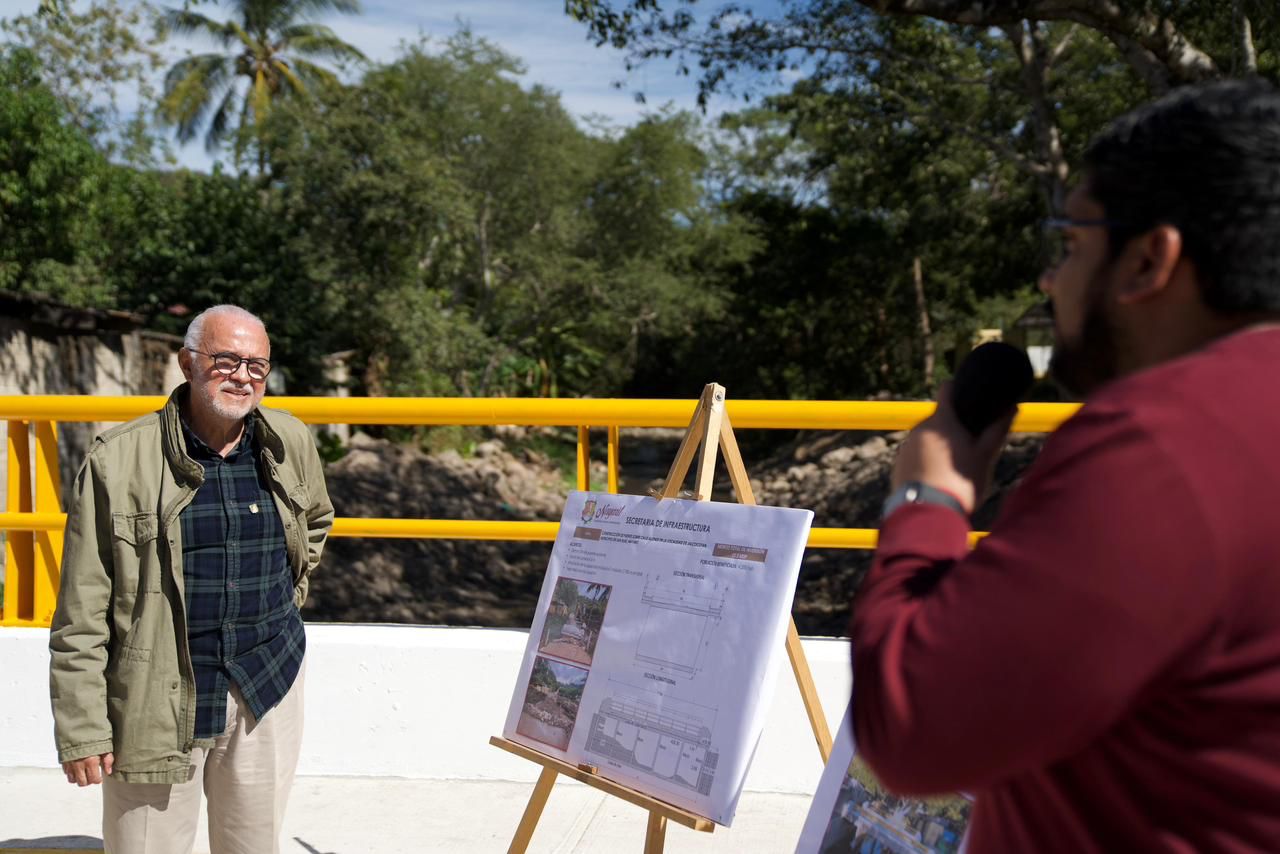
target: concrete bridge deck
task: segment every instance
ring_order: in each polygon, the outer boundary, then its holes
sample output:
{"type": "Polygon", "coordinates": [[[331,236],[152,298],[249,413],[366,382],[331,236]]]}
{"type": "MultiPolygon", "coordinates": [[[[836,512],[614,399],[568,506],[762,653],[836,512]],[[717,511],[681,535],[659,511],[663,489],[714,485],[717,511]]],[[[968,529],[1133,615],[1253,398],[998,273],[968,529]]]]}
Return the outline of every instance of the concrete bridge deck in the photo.
{"type": "MultiPolygon", "coordinates": [[[[295,783],[282,837],[281,854],[396,854],[505,852],[532,787],[529,783],[465,780],[430,780],[360,777],[304,776],[295,783]]],[[[0,769],[0,852],[101,850],[99,789],[71,787],[55,769],[0,769]]],[[[557,783],[529,850],[546,854],[612,854],[643,849],[646,812],[574,781],[557,783]]],[[[673,825],[668,828],[665,850],[674,854],[712,852],[788,852],[794,849],[810,801],[807,795],[745,792],[733,827],[702,833],[673,825]]],[[[202,821],[194,852],[208,854],[207,833],[202,821]]]]}
{"type": "MultiPolygon", "coordinates": [[[[541,768],[487,744],[490,735],[500,734],[526,639],[524,631],[428,627],[309,624],[308,671],[303,753],[282,836],[282,854],[329,854],[505,851],[541,768]]],[[[0,628],[0,851],[101,849],[99,789],[69,786],[55,765],[47,693],[47,630],[0,628]]],[[[670,825],[667,852],[788,852],[794,848],[822,767],[790,669],[783,668],[733,826],[706,834],[670,825]]],[[[576,782],[562,779],[553,791],[529,850],[536,852],[641,852],[647,812],[576,782]]],[[[850,684],[847,641],[805,638],[804,645],[832,729],[843,713],[850,684]]],[[[202,823],[195,851],[209,851],[202,823]]]]}

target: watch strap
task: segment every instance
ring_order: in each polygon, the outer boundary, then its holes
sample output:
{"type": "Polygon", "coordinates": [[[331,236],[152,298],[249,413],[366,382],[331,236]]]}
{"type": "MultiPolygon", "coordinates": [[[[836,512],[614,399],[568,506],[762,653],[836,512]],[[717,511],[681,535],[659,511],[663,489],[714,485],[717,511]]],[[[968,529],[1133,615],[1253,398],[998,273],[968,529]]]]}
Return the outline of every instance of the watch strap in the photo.
{"type": "Polygon", "coordinates": [[[910,504],[935,504],[950,508],[968,519],[968,513],[958,499],[950,493],[919,481],[910,481],[902,484],[889,495],[883,507],[882,518],[886,518],[901,507],[910,504]]]}

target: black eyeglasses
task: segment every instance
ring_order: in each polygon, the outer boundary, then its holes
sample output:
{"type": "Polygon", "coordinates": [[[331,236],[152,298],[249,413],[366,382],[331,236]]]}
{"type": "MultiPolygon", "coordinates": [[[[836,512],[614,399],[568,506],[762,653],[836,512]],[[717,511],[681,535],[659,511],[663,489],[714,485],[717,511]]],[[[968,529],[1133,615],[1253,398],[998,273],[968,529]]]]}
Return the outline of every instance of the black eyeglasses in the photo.
{"type": "Polygon", "coordinates": [[[208,353],[201,351],[185,348],[192,352],[209,357],[213,362],[213,367],[215,371],[225,376],[231,376],[237,372],[241,364],[245,365],[250,378],[257,381],[265,380],[271,371],[271,364],[269,360],[262,358],[243,358],[236,354],[228,352],[208,353]]]}
{"type": "Polygon", "coordinates": [[[1064,217],[1051,217],[1043,220],[1041,224],[1041,230],[1046,263],[1056,266],[1062,262],[1066,255],[1066,239],[1063,233],[1064,229],[1097,227],[1115,230],[1129,228],[1128,224],[1120,221],[1102,218],[1088,219],[1075,219],[1064,217]]]}

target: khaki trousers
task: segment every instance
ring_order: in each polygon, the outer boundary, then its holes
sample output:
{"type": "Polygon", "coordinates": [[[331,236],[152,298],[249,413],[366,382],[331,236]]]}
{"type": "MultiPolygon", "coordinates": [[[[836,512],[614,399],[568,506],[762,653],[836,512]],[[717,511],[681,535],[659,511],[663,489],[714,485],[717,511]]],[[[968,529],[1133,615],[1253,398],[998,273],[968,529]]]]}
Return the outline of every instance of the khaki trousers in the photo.
{"type": "Polygon", "coordinates": [[[195,748],[192,753],[193,767],[189,781],[178,784],[123,783],[105,775],[103,783],[103,835],[107,854],[180,854],[193,851],[202,792],[207,799],[210,854],[278,854],[283,816],[294,776],[302,739],[304,662],[297,678],[283,700],[258,723],[244,705],[238,689],[232,685],[227,704],[227,728],[211,748],[195,748]]]}

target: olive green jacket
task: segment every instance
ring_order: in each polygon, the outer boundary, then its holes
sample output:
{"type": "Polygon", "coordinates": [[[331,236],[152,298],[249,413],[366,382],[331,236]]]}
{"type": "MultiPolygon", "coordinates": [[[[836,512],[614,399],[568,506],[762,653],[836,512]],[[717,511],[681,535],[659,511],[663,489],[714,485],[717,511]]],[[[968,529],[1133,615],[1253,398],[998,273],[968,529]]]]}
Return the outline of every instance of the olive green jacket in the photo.
{"type": "MultiPolygon", "coordinates": [[[[187,455],[178,407],[189,386],[179,386],[162,409],[98,435],[77,476],[69,501],[59,595],[50,633],[50,681],[56,745],[60,762],[114,752],[113,776],[125,782],[173,783],[187,780],[194,743],[196,688],[187,635],[180,516],[203,481],[203,467],[187,455]]],[[[308,428],[289,414],[259,406],[253,413],[262,464],[284,527],[288,562],[295,580],[295,604],[301,608],[334,517],[316,448],[308,428]]]]}

